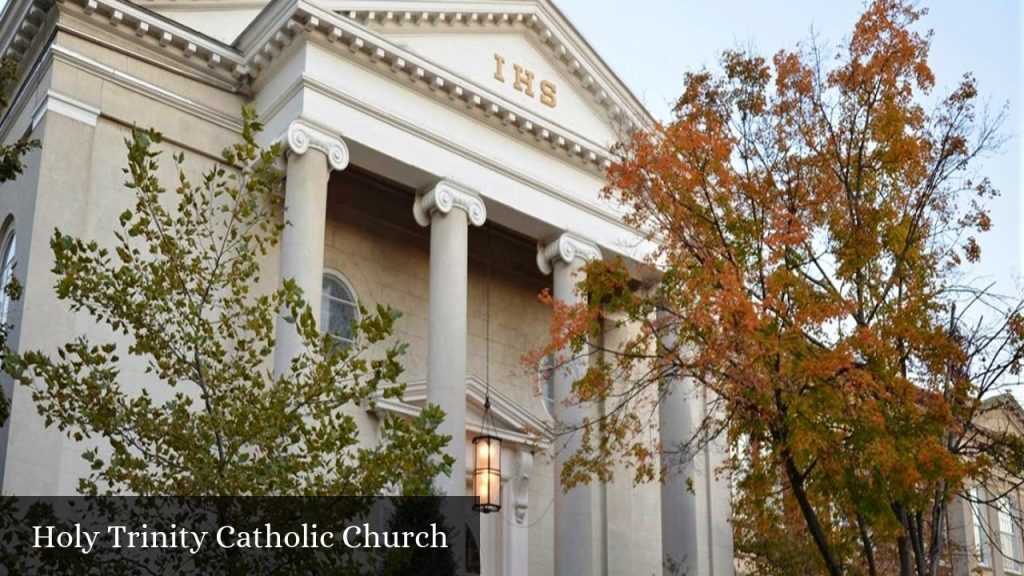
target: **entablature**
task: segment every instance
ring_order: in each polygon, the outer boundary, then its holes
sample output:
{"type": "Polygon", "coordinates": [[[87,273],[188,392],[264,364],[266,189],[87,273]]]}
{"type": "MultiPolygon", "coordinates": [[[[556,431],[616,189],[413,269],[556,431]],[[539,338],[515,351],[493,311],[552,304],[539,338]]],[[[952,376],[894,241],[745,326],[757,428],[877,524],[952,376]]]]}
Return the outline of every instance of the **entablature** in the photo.
{"type": "MultiPolygon", "coordinates": [[[[128,43],[137,43],[149,50],[158,51],[223,88],[250,93],[289,45],[302,38],[331,47],[335,54],[387,72],[435,96],[439,102],[479,114],[487,122],[503,128],[527,142],[559,152],[588,169],[601,173],[613,160],[610,143],[584,135],[496,92],[386,38],[389,28],[464,29],[492,30],[514,29],[530,35],[534,44],[543,47],[549,60],[557,63],[574,84],[573,90],[585,95],[615,132],[637,127],[649,120],[645,113],[602,65],[594,64],[589,49],[544,1],[532,2],[436,3],[382,2],[366,3],[294,0],[271,3],[258,15],[232,47],[126,0],[30,0],[9,5],[0,24],[0,53],[21,60],[47,31],[46,16],[54,7],[89,19],[91,23],[108,27],[128,43]],[[381,10],[367,9],[380,4],[381,10]]],[[[537,92],[544,90],[538,78],[537,92]]]]}

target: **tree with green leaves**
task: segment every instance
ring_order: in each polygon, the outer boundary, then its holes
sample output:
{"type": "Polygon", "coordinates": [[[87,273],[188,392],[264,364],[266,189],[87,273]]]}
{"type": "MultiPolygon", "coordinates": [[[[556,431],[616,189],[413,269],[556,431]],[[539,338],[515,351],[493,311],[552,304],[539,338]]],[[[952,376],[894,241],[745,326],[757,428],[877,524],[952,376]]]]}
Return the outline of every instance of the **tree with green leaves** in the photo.
{"type": "Polygon", "coordinates": [[[83,335],[57,348],[55,356],[39,350],[9,354],[8,371],[31,389],[39,414],[74,440],[95,442],[84,454],[92,470],[77,486],[83,494],[196,495],[370,495],[399,490],[406,495],[427,494],[432,477],[450,472],[451,459],[439,455],[450,439],[435,432],[444,413],[429,405],[415,419],[388,418],[381,421],[380,441],[370,446],[360,440],[354,412],[371,408],[377,399],[399,397],[404,345],[389,341],[399,312],[383,305],[361,315],[349,345],[319,331],[314,314],[293,279],[270,293],[260,293],[261,260],[275,247],[282,232],[280,146],[260,147],[255,141],[263,126],[247,108],[240,141],[224,151],[222,160],[193,183],[186,174],[184,153],[173,156],[179,178],[170,188],[158,178],[161,134],[136,129],[127,143],[126,187],[135,193],[134,206],[119,215],[111,247],[56,231],[51,238],[57,296],[75,312],[84,312],[114,335],[102,343],[83,335]],[[282,313],[298,332],[304,347],[288,367],[271,370],[276,318],[282,313]],[[145,378],[130,377],[123,371],[127,359],[145,366],[145,378]]]}

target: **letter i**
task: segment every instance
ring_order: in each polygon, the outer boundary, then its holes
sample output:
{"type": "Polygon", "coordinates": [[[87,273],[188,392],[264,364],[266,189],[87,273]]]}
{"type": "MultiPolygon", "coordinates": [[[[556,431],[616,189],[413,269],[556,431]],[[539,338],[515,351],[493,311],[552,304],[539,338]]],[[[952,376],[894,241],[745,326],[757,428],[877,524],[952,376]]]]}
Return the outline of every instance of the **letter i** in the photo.
{"type": "Polygon", "coordinates": [[[503,73],[505,62],[505,58],[501,55],[495,52],[494,56],[495,64],[495,71],[494,78],[500,82],[504,82],[505,78],[503,73]]]}

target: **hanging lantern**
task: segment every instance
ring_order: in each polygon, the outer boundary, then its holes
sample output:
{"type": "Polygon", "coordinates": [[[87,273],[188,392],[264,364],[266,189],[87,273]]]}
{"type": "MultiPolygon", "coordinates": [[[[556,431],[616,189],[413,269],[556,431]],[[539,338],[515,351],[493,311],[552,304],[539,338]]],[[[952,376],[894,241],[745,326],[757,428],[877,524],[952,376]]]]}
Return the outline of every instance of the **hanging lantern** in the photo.
{"type": "MultiPolygon", "coordinates": [[[[486,291],[487,312],[486,317],[486,353],[487,383],[481,420],[481,435],[473,439],[475,459],[473,482],[476,499],[473,509],[482,513],[498,512],[501,508],[501,440],[493,434],[489,434],[489,430],[494,431],[494,418],[491,412],[489,367],[490,363],[489,353],[490,347],[490,257],[488,257],[488,265],[486,291]]],[[[488,254],[490,254],[490,229],[488,229],[488,254]]]]}
{"type": "Polygon", "coordinates": [[[498,512],[501,507],[501,440],[495,436],[483,435],[473,439],[475,457],[474,478],[474,488],[476,499],[473,509],[483,513],[498,512]]]}

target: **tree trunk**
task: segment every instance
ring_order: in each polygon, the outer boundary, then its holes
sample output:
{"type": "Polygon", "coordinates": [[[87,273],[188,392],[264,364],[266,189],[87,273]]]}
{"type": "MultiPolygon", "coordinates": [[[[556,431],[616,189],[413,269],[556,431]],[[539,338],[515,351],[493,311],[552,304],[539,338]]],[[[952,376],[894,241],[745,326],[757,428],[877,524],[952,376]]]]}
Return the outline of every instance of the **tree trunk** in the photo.
{"type": "Polygon", "coordinates": [[[929,576],[937,576],[946,542],[945,535],[946,511],[946,505],[944,495],[945,481],[940,481],[940,488],[936,494],[936,499],[933,504],[932,519],[932,530],[929,554],[929,576]]]}
{"type": "Polygon", "coordinates": [[[904,529],[903,533],[897,538],[897,545],[900,567],[900,576],[914,576],[913,563],[910,540],[908,533],[908,522],[906,514],[901,505],[893,503],[892,507],[904,529]]]}
{"type": "Polygon", "coordinates": [[[878,576],[877,568],[873,548],[873,543],[864,523],[862,514],[858,513],[856,519],[864,554],[868,564],[869,576],[878,576]]]}
{"type": "Polygon", "coordinates": [[[786,473],[808,529],[823,560],[830,576],[842,576],[843,569],[834,556],[829,544],[824,530],[811,504],[803,487],[803,480],[788,450],[784,457],[786,473]]]}

